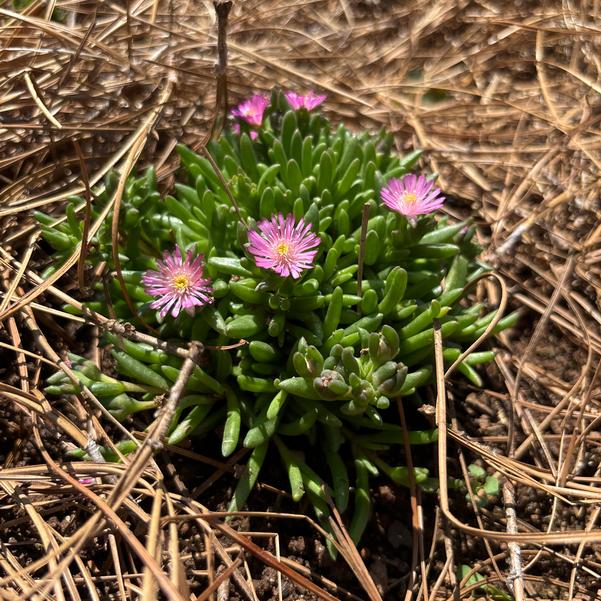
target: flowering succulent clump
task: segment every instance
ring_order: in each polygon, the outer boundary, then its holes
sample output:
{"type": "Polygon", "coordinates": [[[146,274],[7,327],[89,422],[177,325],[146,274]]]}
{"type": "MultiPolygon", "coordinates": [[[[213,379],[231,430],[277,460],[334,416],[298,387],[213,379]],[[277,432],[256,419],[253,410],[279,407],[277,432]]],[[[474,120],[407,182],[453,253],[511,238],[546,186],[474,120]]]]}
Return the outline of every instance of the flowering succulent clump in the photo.
{"type": "MultiPolygon", "coordinates": [[[[293,499],[306,496],[326,525],[330,496],[344,512],[355,492],[349,531],[356,541],[366,527],[370,479],[380,474],[399,484],[408,483],[407,466],[397,465],[398,448],[407,436],[411,444],[428,444],[436,440],[436,430],[426,422],[413,422],[414,430],[405,434],[398,425],[397,400],[419,407],[424,389],[432,384],[434,323],[440,323],[444,361],[451,364],[488,327],[496,311],[467,302],[466,289],[488,268],[477,261],[478,248],[472,241],[476,228],[468,221],[453,223],[439,211],[444,199],[433,183],[414,172],[420,151],[401,157],[393,154],[390,134],[353,134],[341,124],[334,128],[315,108],[320,98],[273,94],[270,99],[256,95],[232,111],[242,132],[226,131],[207,147],[221,172],[219,177],[207,159],[180,145],[182,169],[172,195],[160,196],[153,171],[129,180],[121,203],[119,249],[128,303],[117,278],[95,283],[96,297],[87,307],[141,327],[150,323],[162,340],[201,341],[210,349],[192,372],[168,433],[170,444],[206,436],[205,446],[219,433],[222,455],[229,456],[241,445],[251,450],[249,464],[234,494],[230,508],[241,509],[267,457],[279,456],[287,472],[293,499]]],[[[131,420],[135,413],[153,408],[178,378],[183,359],[146,344],[136,343],[108,332],[103,342],[111,351],[118,377],[108,376],[82,357],[72,357],[76,373],[118,419],[131,420]]],[[[38,213],[45,237],[56,250],[51,270],[72,253],[83,232],[76,210],[86,203],[72,198],[64,223],[38,213]]],[[[92,266],[113,266],[110,213],[90,245],[87,261],[92,266]]],[[[471,353],[457,369],[476,386],[482,384],[475,367],[494,358],[491,351],[471,353]]],[[[114,193],[118,176],[110,175],[93,208],[97,217],[114,193]]],[[[73,393],[74,387],[61,373],[51,376],[47,393],[73,393]]],[[[417,466],[414,478],[427,490],[435,485],[426,468],[417,466]]],[[[512,314],[497,324],[497,331],[516,322],[512,314]]]]}

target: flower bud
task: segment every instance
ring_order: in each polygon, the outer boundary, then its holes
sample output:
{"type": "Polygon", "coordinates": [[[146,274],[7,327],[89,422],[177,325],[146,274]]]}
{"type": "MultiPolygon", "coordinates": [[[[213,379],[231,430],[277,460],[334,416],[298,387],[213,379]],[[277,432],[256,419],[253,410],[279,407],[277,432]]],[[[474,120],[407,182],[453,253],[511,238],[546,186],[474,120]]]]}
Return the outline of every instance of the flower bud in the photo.
{"type": "Polygon", "coordinates": [[[362,384],[358,393],[354,395],[354,399],[357,404],[364,408],[368,407],[367,406],[375,403],[377,396],[376,392],[373,386],[368,382],[364,380],[362,384]]]}
{"type": "Polygon", "coordinates": [[[380,396],[376,401],[376,405],[377,409],[383,410],[387,409],[390,405],[390,401],[388,397],[384,396],[380,396]]]}
{"type": "Polygon", "coordinates": [[[337,371],[331,370],[324,370],[319,377],[316,377],[313,382],[314,387],[320,396],[326,400],[338,400],[348,395],[351,391],[351,387],[346,383],[341,375],[337,371]]]}
{"type": "Polygon", "coordinates": [[[364,412],[364,408],[358,405],[354,399],[348,402],[341,407],[341,412],[347,415],[360,415],[364,412]]]}

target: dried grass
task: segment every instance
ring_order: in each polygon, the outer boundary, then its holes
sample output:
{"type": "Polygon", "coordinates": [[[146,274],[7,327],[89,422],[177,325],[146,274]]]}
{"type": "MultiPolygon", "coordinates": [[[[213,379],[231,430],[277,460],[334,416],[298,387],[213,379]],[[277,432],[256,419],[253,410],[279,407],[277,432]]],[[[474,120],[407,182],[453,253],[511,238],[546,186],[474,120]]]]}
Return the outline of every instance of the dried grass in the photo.
{"type": "MultiPolygon", "coordinates": [[[[517,600],[544,595],[565,599],[598,598],[599,563],[601,478],[598,427],[601,417],[599,371],[601,348],[601,208],[599,204],[601,153],[601,7],[598,0],[552,2],[449,0],[412,2],[331,0],[237,1],[230,15],[228,85],[230,98],[276,85],[327,90],[331,115],[365,129],[384,126],[395,133],[399,149],[424,147],[427,167],[438,173],[442,189],[456,199],[448,210],[454,214],[476,214],[487,260],[495,264],[507,285],[511,303],[524,309],[524,332],[500,340],[496,389],[464,400],[452,386],[446,400],[443,374],[439,371],[438,418],[445,421],[447,402],[453,418],[441,431],[440,474],[479,458],[504,479],[505,519],[491,511],[479,510],[475,526],[455,516],[442,488],[440,535],[431,545],[416,528],[418,545],[405,599],[469,598],[474,587],[455,581],[455,563],[461,563],[460,541],[487,541],[476,568],[501,587],[509,579],[517,600]],[[550,520],[530,524],[526,500],[550,509],[550,520]],[[473,407],[491,421],[477,429],[468,422],[473,407]]],[[[116,428],[92,397],[76,399],[64,415],[39,392],[41,364],[64,365],[49,341],[69,336],[53,322],[55,301],[77,303],[60,285],[64,278],[42,282],[35,268],[37,233],[29,212],[36,207],[60,214],[67,196],[88,193],[113,166],[125,172],[145,163],[156,164],[162,186],[170,187],[177,162],[172,151],[177,140],[198,145],[208,131],[215,109],[216,24],[212,5],[209,1],[34,2],[17,13],[12,1],[0,1],[0,198],[1,344],[10,367],[0,388],[7,425],[21,419],[20,430],[5,433],[7,454],[0,475],[2,597],[8,599],[103,599],[109,589],[115,598],[174,599],[227,599],[233,591],[250,600],[255,598],[248,560],[252,556],[323,598],[354,598],[339,586],[251,542],[259,535],[236,532],[162,471],[148,452],[132,464],[56,463],[62,445],[112,444],[105,429],[116,428]],[[86,548],[103,549],[101,565],[86,548]],[[91,487],[78,481],[87,475],[96,477],[91,487]]],[[[345,553],[371,599],[378,596],[357,552],[347,548],[345,553]]],[[[201,492],[231,470],[234,462],[219,464],[201,492]]],[[[423,523],[423,509],[418,492],[413,491],[414,525],[423,523]]],[[[499,288],[491,281],[477,292],[499,303],[499,288]]],[[[60,276],[79,261],[76,254],[60,276]]],[[[272,514],[270,518],[292,520],[292,516],[272,514]]],[[[192,453],[193,461],[210,461],[192,453]]]]}

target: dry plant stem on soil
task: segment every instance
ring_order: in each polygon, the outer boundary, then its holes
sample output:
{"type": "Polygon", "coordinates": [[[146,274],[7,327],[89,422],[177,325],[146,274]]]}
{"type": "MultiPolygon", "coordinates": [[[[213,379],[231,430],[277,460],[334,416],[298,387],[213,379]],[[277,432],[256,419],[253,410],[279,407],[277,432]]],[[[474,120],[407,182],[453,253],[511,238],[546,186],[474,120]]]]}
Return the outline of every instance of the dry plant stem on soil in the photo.
{"type": "MultiPolygon", "coordinates": [[[[511,567],[508,577],[508,585],[514,596],[517,601],[523,601],[525,598],[524,591],[522,561],[521,560],[521,550],[518,543],[513,542],[508,542],[509,558],[509,563],[511,567]]],[[[506,480],[503,484],[503,495],[504,507],[507,518],[507,532],[511,534],[517,533],[517,517],[515,505],[516,503],[515,491],[510,481],[506,480]]]]}
{"type": "MultiPolygon", "coordinates": [[[[424,597],[427,601],[429,597],[425,563],[424,542],[424,530],[423,515],[420,497],[415,478],[411,447],[406,434],[403,439],[404,454],[405,453],[409,476],[409,485],[411,497],[412,525],[412,546],[413,550],[412,557],[412,564],[410,580],[405,596],[405,600],[408,601],[412,598],[413,594],[414,585],[412,581],[416,580],[417,564],[418,562],[421,578],[421,587],[423,591],[424,597]]],[[[408,431],[405,415],[401,399],[397,397],[397,405],[401,426],[404,433],[408,431]]]]}
{"type": "MultiPolygon", "coordinates": [[[[114,489],[109,502],[119,505],[137,481],[140,473],[144,470],[166,430],[194,364],[201,352],[201,346],[192,344],[190,354],[184,363],[179,379],[173,386],[166,404],[157,420],[155,428],[151,432],[129,466],[130,470],[124,473],[129,477],[120,481],[114,489]]],[[[42,447],[41,438],[37,442],[47,464],[57,475],[78,489],[104,509],[109,518],[129,541],[134,551],[141,557],[163,591],[171,599],[181,599],[180,595],[160,569],[158,565],[134,537],[114,511],[103,501],[97,497],[61,468],[42,447]]],[[[100,520],[101,513],[97,513],[87,526],[90,531],[97,521],[100,520]]],[[[49,566],[53,572],[60,573],[60,564],[56,566],[49,566]]]]}
{"type": "Polygon", "coordinates": [[[333,514],[329,521],[332,529],[337,548],[353,571],[371,601],[382,601],[382,598],[371,575],[367,569],[363,560],[350,536],[338,511],[332,499],[330,499],[330,508],[333,514]]]}

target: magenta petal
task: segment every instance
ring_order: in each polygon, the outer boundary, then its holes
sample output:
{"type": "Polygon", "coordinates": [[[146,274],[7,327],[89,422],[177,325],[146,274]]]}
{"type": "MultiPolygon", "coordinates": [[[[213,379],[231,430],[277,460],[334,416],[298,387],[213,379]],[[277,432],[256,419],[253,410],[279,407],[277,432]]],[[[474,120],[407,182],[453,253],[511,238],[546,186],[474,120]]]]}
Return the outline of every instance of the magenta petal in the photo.
{"type": "Polygon", "coordinates": [[[298,110],[302,108],[311,111],[325,101],[327,95],[317,95],[312,91],[310,91],[304,95],[299,94],[293,91],[287,91],[284,95],[288,103],[293,110],[298,110]]]}
{"type": "Polygon", "coordinates": [[[269,100],[266,96],[255,94],[249,99],[243,102],[231,111],[232,116],[244,120],[251,125],[256,126],[261,126],[263,119],[264,112],[269,104],[269,100]]]}

